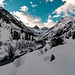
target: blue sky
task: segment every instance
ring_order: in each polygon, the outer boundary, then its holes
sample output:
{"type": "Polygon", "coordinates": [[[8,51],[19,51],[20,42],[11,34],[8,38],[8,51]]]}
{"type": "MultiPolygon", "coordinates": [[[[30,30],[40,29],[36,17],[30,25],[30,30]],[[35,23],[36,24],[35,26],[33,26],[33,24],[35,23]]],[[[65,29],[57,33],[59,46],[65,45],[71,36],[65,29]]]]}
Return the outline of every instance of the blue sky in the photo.
{"type": "Polygon", "coordinates": [[[75,7],[74,3],[75,5],[75,0],[0,0],[0,2],[1,6],[2,6],[7,10],[13,15],[20,20],[26,25],[32,27],[36,25],[38,25],[40,27],[45,27],[43,26],[51,27],[56,24],[56,22],[62,18],[62,17],[69,16],[75,16],[74,13],[75,15],[75,7]]]}

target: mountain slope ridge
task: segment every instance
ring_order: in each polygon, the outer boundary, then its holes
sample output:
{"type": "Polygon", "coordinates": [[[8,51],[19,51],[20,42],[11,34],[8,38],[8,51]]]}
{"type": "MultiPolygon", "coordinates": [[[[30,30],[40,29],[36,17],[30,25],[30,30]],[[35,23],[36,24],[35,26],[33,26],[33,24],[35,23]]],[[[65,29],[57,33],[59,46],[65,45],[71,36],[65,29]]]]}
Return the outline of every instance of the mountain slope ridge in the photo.
{"type": "Polygon", "coordinates": [[[23,29],[25,32],[33,34],[28,27],[24,25],[21,21],[18,20],[11,14],[6,10],[4,8],[0,7],[0,20],[1,18],[3,23],[5,21],[7,24],[11,24],[12,23],[17,26],[23,29]]]}
{"type": "Polygon", "coordinates": [[[71,30],[71,29],[74,30],[75,28],[75,17],[65,17],[63,18],[59,21],[57,22],[55,26],[51,27],[47,32],[46,31],[44,36],[43,34],[43,38],[52,37],[55,35],[56,35],[57,31],[60,31],[61,29],[65,32],[63,34],[71,30]],[[67,30],[67,31],[66,32],[66,30],[67,30]]]}

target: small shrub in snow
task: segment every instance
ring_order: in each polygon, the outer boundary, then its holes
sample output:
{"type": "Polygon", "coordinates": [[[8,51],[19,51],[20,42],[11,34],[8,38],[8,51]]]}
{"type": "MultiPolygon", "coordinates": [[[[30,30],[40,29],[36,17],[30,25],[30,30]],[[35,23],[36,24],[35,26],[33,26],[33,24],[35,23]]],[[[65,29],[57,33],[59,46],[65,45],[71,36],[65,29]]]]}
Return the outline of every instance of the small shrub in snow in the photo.
{"type": "Polygon", "coordinates": [[[4,43],[1,47],[2,54],[3,54],[5,58],[3,59],[5,60],[13,58],[14,56],[15,49],[14,48],[10,43],[4,43]]]}
{"type": "Polygon", "coordinates": [[[13,58],[15,53],[15,51],[14,47],[10,44],[8,46],[8,50],[7,51],[9,55],[9,58],[13,58]]]}
{"type": "Polygon", "coordinates": [[[69,36],[64,37],[67,39],[69,39],[69,36]]]}
{"type": "Polygon", "coordinates": [[[56,58],[55,57],[52,53],[50,61],[52,61],[56,58]]]}
{"type": "Polygon", "coordinates": [[[48,51],[46,47],[45,50],[46,53],[48,51]]]}
{"type": "Polygon", "coordinates": [[[16,49],[22,50],[23,47],[24,49],[25,44],[26,43],[22,40],[20,40],[16,42],[16,49]]]}
{"type": "Polygon", "coordinates": [[[72,35],[71,31],[69,31],[68,34],[69,37],[73,36],[72,35]]]}
{"type": "Polygon", "coordinates": [[[32,52],[35,51],[31,48],[29,48],[31,53],[32,52]]]}

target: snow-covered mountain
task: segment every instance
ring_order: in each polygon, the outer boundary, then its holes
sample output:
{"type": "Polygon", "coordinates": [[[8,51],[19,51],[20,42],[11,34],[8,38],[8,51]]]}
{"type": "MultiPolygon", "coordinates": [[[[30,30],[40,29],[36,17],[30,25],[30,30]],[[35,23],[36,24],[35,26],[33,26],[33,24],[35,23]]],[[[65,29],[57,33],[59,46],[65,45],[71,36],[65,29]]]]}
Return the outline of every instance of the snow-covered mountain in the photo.
{"type": "Polygon", "coordinates": [[[34,41],[35,37],[34,35],[28,27],[24,25],[21,21],[19,21],[6,10],[4,8],[0,7],[0,66],[4,65],[9,63],[10,60],[10,63],[12,59],[14,61],[17,57],[29,52],[31,51],[29,50],[34,51],[31,49],[36,46],[33,45],[35,45],[33,41],[34,41]],[[31,47],[32,45],[33,47],[31,47]]]}
{"type": "Polygon", "coordinates": [[[9,26],[7,25],[12,26],[13,26],[22,28],[25,32],[34,34],[28,29],[28,27],[24,25],[21,21],[18,20],[13,16],[6,10],[4,8],[0,7],[0,24],[5,23],[5,26],[9,26]]]}
{"type": "Polygon", "coordinates": [[[37,30],[40,29],[37,25],[32,28],[37,30]]]}
{"type": "Polygon", "coordinates": [[[44,28],[40,28],[45,31],[49,29],[48,27],[42,27],[44,28]]]}
{"type": "Polygon", "coordinates": [[[37,25],[32,28],[30,27],[28,28],[37,36],[42,36],[44,32],[45,32],[50,28],[45,27],[41,28],[40,29],[37,25]]]}
{"type": "Polygon", "coordinates": [[[75,17],[70,17],[68,16],[61,19],[61,20],[57,22],[55,26],[51,27],[48,31],[44,33],[43,38],[49,38],[54,37],[57,36],[55,37],[60,36],[66,36],[64,37],[68,36],[65,34],[68,34],[70,31],[72,33],[75,29],[75,17]]]}

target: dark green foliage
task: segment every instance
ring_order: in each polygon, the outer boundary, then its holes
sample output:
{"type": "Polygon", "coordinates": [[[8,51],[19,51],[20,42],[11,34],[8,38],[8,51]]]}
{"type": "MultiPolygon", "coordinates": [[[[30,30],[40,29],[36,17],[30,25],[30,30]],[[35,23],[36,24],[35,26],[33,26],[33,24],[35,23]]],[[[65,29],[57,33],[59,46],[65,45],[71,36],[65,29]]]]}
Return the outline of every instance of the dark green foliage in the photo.
{"type": "Polygon", "coordinates": [[[51,47],[52,47],[63,44],[64,40],[60,37],[55,37],[51,39],[51,47]]]}
{"type": "Polygon", "coordinates": [[[72,35],[72,39],[75,39],[75,30],[72,35]]]}
{"type": "Polygon", "coordinates": [[[4,42],[0,41],[0,46],[2,46],[2,43],[4,42]]]}
{"type": "Polygon", "coordinates": [[[37,47],[36,51],[37,49],[41,49],[46,45],[46,41],[44,40],[40,40],[36,41],[37,46],[38,45],[42,45],[39,47],[37,47]]]}
{"type": "Polygon", "coordinates": [[[5,20],[7,24],[10,24],[11,22],[8,17],[1,12],[0,13],[0,18],[2,18],[4,22],[5,20]]]}
{"type": "Polygon", "coordinates": [[[19,40],[20,38],[20,33],[19,33],[16,31],[15,30],[12,34],[12,38],[15,40],[19,40]]]}
{"type": "Polygon", "coordinates": [[[0,22],[0,27],[2,27],[1,24],[0,22]]]}
{"type": "Polygon", "coordinates": [[[29,48],[31,53],[32,52],[35,51],[31,48],[29,48]]]}
{"type": "Polygon", "coordinates": [[[25,40],[28,40],[28,33],[25,33],[25,40]]]}
{"type": "Polygon", "coordinates": [[[61,36],[63,33],[63,29],[59,29],[56,34],[56,36],[61,36]]]}
{"type": "Polygon", "coordinates": [[[68,33],[69,38],[70,37],[71,37],[72,34],[70,30],[68,33]]]}
{"type": "Polygon", "coordinates": [[[13,58],[14,56],[14,51],[15,51],[13,46],[10,44],[8,46],[8,50],[9,58],[13,58]]]}
{"type": "Polygon", "coordinates": [[[69,36],[64,37],[68,39],[69,39],[69,36]]]}
{"type": "Polygon", "coordinates": [[[34,41],[34,36],[32,36],[32,41],[34,41]]]}

